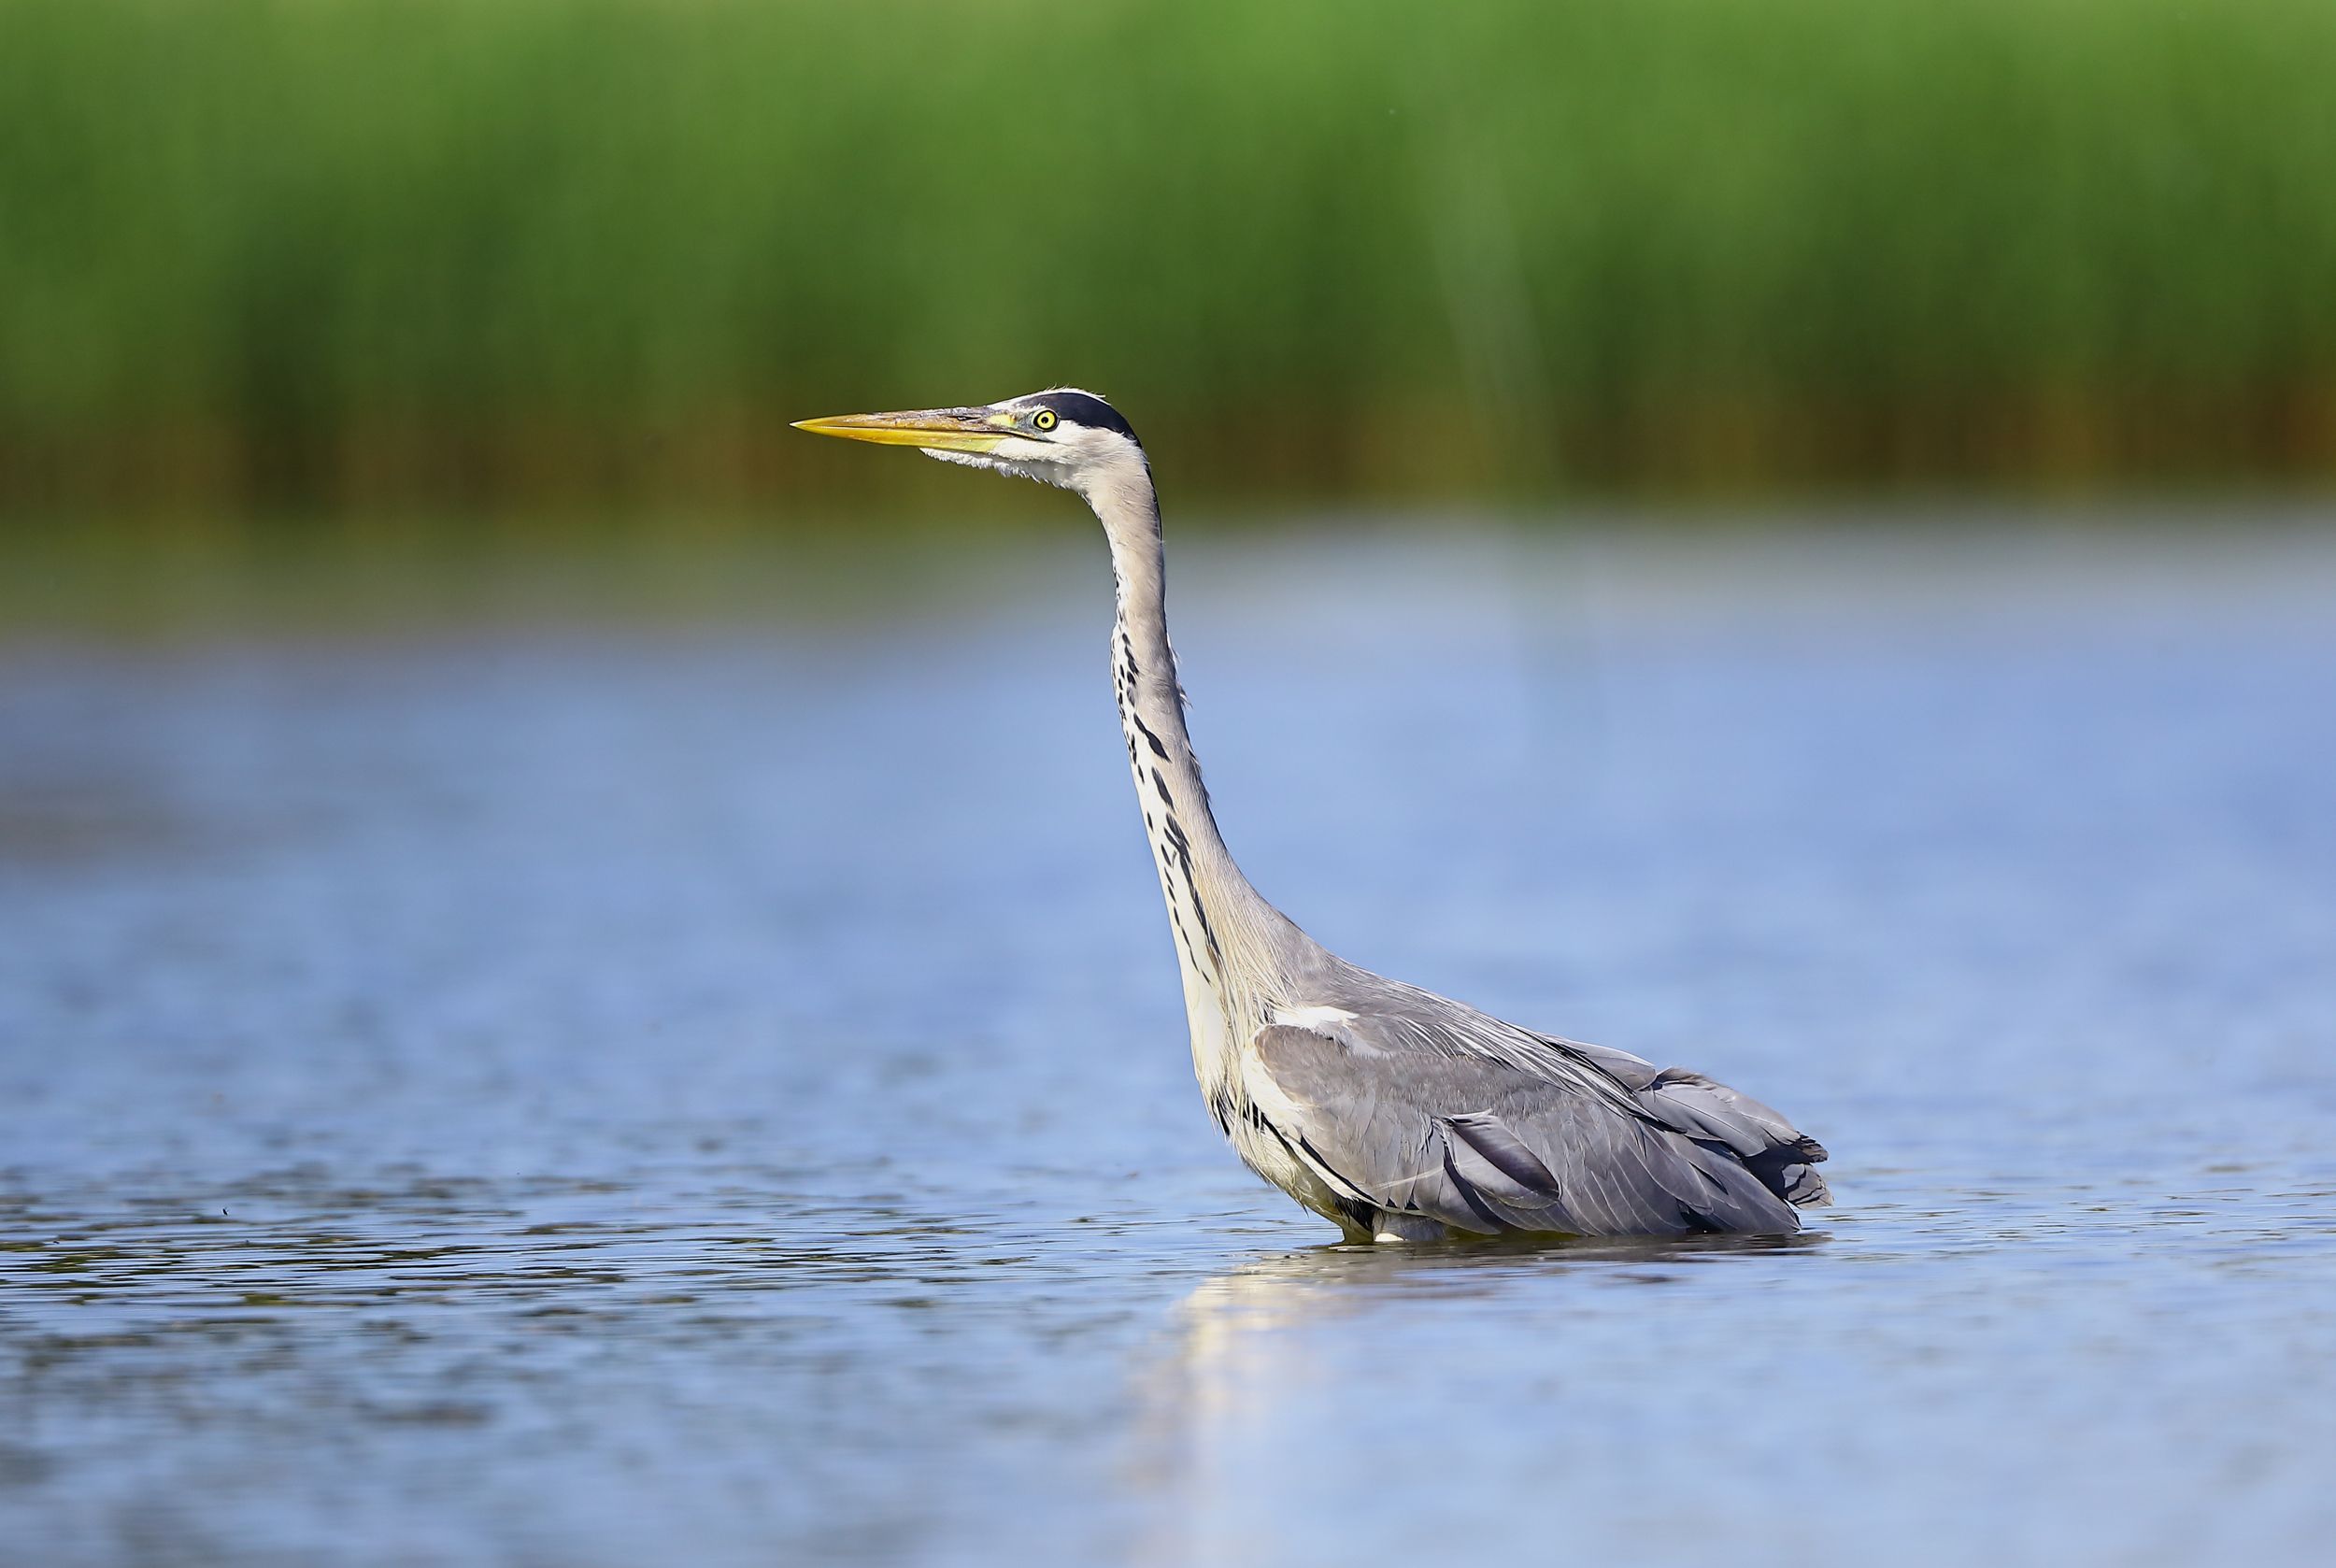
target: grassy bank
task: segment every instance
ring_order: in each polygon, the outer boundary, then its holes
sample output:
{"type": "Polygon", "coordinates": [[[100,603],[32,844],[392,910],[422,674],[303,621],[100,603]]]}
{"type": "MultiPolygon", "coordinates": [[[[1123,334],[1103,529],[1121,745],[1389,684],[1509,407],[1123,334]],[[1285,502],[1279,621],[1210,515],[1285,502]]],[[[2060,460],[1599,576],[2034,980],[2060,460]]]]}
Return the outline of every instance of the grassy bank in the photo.
{"type": "Polygon", "coordinates": [[[897,466],[786,436],[786,419],[843,408],[981,397],[1068,379],[1114,392],[1194,490],[1276,494],[1513,492],[1554,486],[1732,488],[2336,477],[2336,9],[2312,0],[1979,0],[1930,9],[1811,0],[1473,6],[796,5],[716,0],[0,0],[0,501],[20,510],[90,504],[713,503],[795,494],[897,466]]]}

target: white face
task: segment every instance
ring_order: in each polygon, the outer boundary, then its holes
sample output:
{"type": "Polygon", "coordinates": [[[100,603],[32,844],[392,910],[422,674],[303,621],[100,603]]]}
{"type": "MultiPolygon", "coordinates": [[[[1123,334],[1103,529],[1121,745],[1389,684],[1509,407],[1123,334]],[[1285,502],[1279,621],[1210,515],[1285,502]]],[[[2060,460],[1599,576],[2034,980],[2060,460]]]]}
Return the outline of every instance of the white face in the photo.
{"type": "Polygon", "coordinates": [[[986,450],[922,449],[927,456],[1089,493],[1093,483],[1124,475],[1130,464],[1141,471],[1145,461],[1140,448],[1120,433],[1075,423],[1037,400],[1043,393],[1005,401],[977,411],[984,423],[1004,427],[1006,434],[986,450]]]}

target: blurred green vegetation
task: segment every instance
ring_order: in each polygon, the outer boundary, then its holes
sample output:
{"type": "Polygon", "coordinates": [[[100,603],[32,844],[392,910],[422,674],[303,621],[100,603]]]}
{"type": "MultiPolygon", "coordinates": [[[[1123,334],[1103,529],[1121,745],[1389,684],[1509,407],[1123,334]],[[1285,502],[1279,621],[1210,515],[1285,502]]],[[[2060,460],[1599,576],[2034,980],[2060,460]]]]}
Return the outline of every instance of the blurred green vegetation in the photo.
{"type": "Polygon", "coordinates": [[[1564,487],[1727,492],[1853,487],[2326,481],[2336,470],[2336,14],[2326,0],[1966,0],[1933,7],[1844,0],[1687,0],[1428,7],[1363,3],[947,6],[902,0],[0,0],[0,502],[21,520],[93,508],[276,509],[303,516],[400,506],[717,507],[892,484],[914,463],[794,436],[784,421],[814,413],[987,399],[1061,381],[1102,388],[1125,406],[1186,495],[1508,496],[1564,487]]]}

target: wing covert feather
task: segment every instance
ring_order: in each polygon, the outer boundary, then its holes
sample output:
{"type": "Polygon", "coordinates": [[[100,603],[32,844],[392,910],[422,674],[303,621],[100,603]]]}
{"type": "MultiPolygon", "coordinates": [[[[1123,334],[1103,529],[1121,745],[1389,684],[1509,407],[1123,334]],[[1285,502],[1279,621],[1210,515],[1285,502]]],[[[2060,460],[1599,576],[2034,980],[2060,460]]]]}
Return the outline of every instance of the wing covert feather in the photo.
{"type": "Polygon", "coordinates": [[[1319,1026],[1275,1023],[1259,1030],[1241,1057],[1243,1085],[1268,1124],[1337,1191],[1361,1193],[1391,1214],[1420,1216],[1472,1233],[1664,1234],[1708,1231],[1785,1234],[1799,1229],[1793,1208],[1749,1162],[1778,1145],[1769,1130],[1800,1138],[1775,1113],[1692,1074],[1661,1073],[1621,1053],[1588,1050],[1517,1033],[1539,1052],[1491,1055],[1471,1040],[1410,1017],[1389,1028],[1370,1014],[1319,1026]],[[1604,1054],[1644,1070],[1636,1085],[1597,1059],[1604,1054]]]}

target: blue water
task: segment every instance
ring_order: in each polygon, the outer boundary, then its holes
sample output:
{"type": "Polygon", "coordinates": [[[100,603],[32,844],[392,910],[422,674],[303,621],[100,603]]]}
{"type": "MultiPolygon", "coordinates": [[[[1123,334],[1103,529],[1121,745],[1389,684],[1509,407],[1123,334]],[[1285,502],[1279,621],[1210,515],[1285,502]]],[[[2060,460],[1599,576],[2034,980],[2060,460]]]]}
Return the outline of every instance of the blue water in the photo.
{"type": "Polygon", "coordinates": [[[1239,1169],[1192,1090],[1174,966],[1109,706],[1099,551],[1080,534],[894,611],[701,624],[485,624],[431,634],[15,642],[0,656],[0,1560],[28,1564],[1322,1564],[1451,1562],[2319,1563],[2336,1522],[2336,535],[2201,523],[2180,533],[2011,535],[1956,529],[1644,538],[1323,528],[1265,545],[1171,541],[1179,645],[1225,833],[1262,890],[1346,956],[1543,1027],[1697,1066],[1773,1101],[1830,1145],[1837,1204],[1797,1243],[1586,1246],[1545,1251],[1353,1249],[1239,1169]]]}

